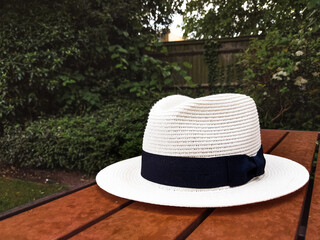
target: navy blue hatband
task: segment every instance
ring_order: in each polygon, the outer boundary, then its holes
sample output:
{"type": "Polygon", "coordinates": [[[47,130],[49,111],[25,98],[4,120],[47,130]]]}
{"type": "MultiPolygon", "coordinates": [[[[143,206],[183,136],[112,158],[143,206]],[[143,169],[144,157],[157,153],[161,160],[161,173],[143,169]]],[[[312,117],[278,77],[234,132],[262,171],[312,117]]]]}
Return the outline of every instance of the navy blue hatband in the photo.
{"type": "Polygon", "coordinates": [[[223,157],[205,158],[192,158],[184,157],[164,156],[150,153],[143,151],[142,156],[142,160],[141,175],[146,179],[153,182],[165,185],[180,187],[195,188],[212,188],[224,186],[228,186],[233,187],[242,185],[246,183],[256,176],[264,174],[265,162],[262,145],[256,156],[250,157],[246,155],[236,155],[223,157]]]}

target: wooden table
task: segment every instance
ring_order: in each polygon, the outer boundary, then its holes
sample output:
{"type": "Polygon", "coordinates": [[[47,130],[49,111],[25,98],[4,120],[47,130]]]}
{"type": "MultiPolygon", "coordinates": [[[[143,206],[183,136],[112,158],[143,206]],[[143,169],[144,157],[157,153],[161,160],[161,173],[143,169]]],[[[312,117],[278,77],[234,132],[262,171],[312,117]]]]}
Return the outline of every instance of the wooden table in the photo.
{"type": "Polygon", "coordinates": [[[223,208],[186,208],[159,206],[132,201],[116,197],[103,191],[94,183],[66,192],[60,193],[4,213],[0,215],[0,239],[122,239],[272,239],[320,239],[320,167],[316,168],[316,157],[319,147],[316,143],[318,138],[318,132],[271,130],[261,130],[262,140],[265,152],[291,159],[305,166],[311,172],[311,179],[308,184],[301,189],[289,195],[270,201],[243,206],[223,208]]]}

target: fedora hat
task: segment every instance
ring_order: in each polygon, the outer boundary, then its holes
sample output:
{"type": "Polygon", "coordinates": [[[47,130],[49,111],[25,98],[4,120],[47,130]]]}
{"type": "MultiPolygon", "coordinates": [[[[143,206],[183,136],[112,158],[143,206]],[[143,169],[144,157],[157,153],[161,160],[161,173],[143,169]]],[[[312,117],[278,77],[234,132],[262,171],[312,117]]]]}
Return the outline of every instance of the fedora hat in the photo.
{"type": "Polygon", "coordinates": [[[142,155],[115,163],[101,170],[96,177],[96,181],[100,188],[114,195],[125,198],[147,203],[171,206],[190,207],[223,207],[247,204],[265,201],[286,195],[302,187],[309,180],[309,173],[303,166],[291,160],[281,157],[263,153],[261,142],[259,119],[255,102],[250,97],[240,94],[218,94],[194,99],[186,96],[178,95],[169,96],[160,100],[151,108],[143,137],[142,155]]]}

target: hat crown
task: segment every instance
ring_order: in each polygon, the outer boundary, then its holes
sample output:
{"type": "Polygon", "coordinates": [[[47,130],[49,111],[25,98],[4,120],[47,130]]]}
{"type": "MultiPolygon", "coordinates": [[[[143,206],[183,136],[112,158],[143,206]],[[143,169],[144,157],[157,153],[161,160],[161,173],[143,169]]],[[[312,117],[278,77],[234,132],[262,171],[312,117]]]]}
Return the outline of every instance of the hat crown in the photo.
{"type": "Polygon", "coordinates": [[[168,156],[186,157],[209,158],[223,156],[239,155],[242,154],[250,156],[254,156],[260,148],[261,144],[259,120],[256,105],[252,98],[241,94],[218,94],[195,99],[180,95],[173,95],[160,100],[151,108],[145,131],[143,141],[143,150],[150,153],[168,156]]]}

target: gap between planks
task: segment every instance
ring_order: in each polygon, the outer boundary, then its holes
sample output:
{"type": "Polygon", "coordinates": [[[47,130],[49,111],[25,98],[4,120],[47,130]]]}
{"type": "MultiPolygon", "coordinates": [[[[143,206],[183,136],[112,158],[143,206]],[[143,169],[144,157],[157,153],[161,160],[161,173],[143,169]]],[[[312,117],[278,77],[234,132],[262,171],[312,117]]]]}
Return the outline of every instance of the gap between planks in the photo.
{"type": "Polygon", "coordinates": [[[287,131],[278,141],[274,143],[274,145],[265,153],[269,154],[284,140],[287,136],[289,133],[289,131],[287,131]]]}
{"type": "Polygon", "coordinates": [[[27,211],[45,204],[63,197],[94,185],[97,182],[95,180],[83,185],[74,187],[70,189],[68,189],[64,191],[58,192],[43,198],[38,199],[32,202],[22,205],[9,210],[2,213],[0,213],[0,221],[14,216],[27,211]]]}
{"type": "Polygon", "coordinates": [[[63,236],[58,238],[58,240],[65,240],[70,238],[87,229],[101,221],[112,215],[116,213],[122,209],[133,203],[135,201],[129,200],[118,207],[108,212],[93,220],[75,229],[67,234],[63,236]]]}
{"type": "Polygon", "coordinates": [[[312,166],[310,172],[310,178],[308,184],[308,186],[303,205],[297,230],[296,236],[295,240],[304,240],[306,235],[308,222],[310,208],[311,204],[313,189],[315,176],[316,168],[318,163],[318,159],[317,157],[319,153],[319,147],[320,133],[319,131],[317,141],[315,144],[315,148],[313,157],[312,162],[312,166]]]}
{"type": "Polygon", "coordinates": [[[183,240],[187,238],[209,215],[213,212],[215,208],[209,208],[205,211],[184,230],[174,239],[176,240],[183,240]]]}

